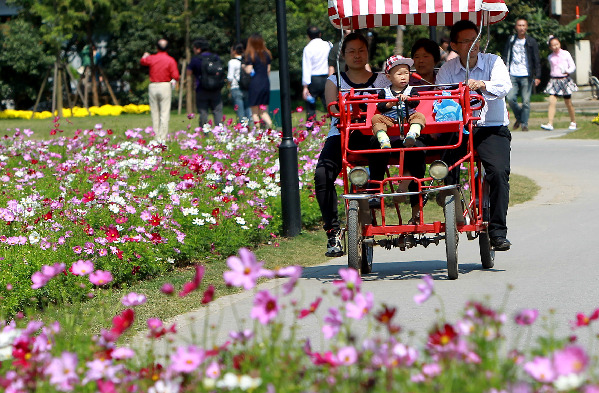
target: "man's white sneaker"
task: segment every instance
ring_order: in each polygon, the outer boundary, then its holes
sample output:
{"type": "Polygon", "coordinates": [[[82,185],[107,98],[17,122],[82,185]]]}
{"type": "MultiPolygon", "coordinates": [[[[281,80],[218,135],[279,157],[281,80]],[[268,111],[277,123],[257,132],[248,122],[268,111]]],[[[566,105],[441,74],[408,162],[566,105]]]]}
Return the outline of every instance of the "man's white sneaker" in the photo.
{"type": "Polygon", "coordinates": [[[577,124],[575,122],[571,122],[569,126],[569,130],[576,130],[577,128],[577,124]]]}
{"type": "Polygon", "coordinates": [[[550,130],[550,131],[554,129],[553,125],[551,124],[541,124],[541,128],[546,130],[550,130]]]}

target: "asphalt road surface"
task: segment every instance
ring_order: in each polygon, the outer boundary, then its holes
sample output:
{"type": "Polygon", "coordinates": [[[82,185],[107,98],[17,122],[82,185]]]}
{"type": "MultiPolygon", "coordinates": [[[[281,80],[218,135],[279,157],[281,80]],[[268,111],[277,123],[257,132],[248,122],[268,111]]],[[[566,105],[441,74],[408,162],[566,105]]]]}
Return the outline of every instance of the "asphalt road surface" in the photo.
{"type": "MultiPolygon", "coordinates": [[[[419,246],[403,252],[398,249],[387,250],[375,247],[373,273],[363,278],[363,290],[374,292],[375,304],[385,303],[397,307],[396,322],[402,326],[404,332],[413,332],[422,339],[442,312],[450,323],[458,320],[467,300],[486,300],[494,307],[503,307],[508,318],[508,337],[514,314],[522,308],[536,308],[546,317],[552,309],[556,335],[564,337],[571,334],[570,323],[578,312],[590,313],[599,306],[599,197],[599,141],[555,139],[565,131],[550,131],[514,132],[512,144],[512,172],[530,177],[543,188],[532,201],[509,208],[508,214],[509,238],[513,245],[509,252],[497,252],[493,269],[483,270],[479,260],[478,240],[468,241],[465,234],[460,235],[459,250],[459,279],[447,280],[444,242],[426,248],[419,246]],[[422,277],[428,274],[433,275],[435,291],[443,301],[433,298],[420,306],[412,301],[422,277]]],[[[249,317],[254,295],[252,291],[219,299],[210,306],[175,318],[179,331],[176,341],[189,342],[190,332],[202,338],[208,309],[209,325],[213,325],[206,336],[210,345],[224,342],[229,331],[253,327],[253,322],[249,317]]],[[[290,297],[307,306],[325,289],[331,289],[331,280],[338,279],[337,270],[347,266],[347,257],[339,257],[319,266],[306,268],[296,288],[290,297]]],[[[329,306],[340,304],[328,291],[316,315],[298,321],[300,328],[297,333],[299,337],[309,337],[317,349],[324,342],[321,334],[322,318],[329,306]]],[[[276,292],[285,280],[273,280],[259,286],[276,292]]],[[[358,335],[365,334],[367,327],[356,322],[354,327],[358,335]]],[[[543,320],[535,324],[535,334],[543,334],[543,320]]],[[[289,323],[295,318],[288,309],[284,314],[289,323]]]]}

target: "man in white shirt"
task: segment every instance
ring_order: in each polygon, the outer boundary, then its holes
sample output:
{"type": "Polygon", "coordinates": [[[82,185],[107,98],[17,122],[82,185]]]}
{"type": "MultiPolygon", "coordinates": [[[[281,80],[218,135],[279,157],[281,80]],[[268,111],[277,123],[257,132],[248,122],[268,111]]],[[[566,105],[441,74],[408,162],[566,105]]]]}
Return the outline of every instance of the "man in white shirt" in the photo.
{"type": "Polygon", "coordinates": [[[316,99],[320,98],[322,103],[326,106],[324,93],[326,81],[329,75],[328,58],[331,47],[330,43],[322,40],[320,31],[317,27],[313,26],[307,29],[307,34],[310,41],[303,50],[302,70],[303,97],[306,102],[307,110],[307,119],[312,121],[316,113],[316,99]]]}
{"type": "Polygon", "coordinates": [[[521,126],[523,131],[528,131],[528,122],[530,111],[530,99],[532,92],[533,85],[538,86],[540,82],[541,69],[540,62],[540,56],[537,41],[532,37],[526,34],[528,26],[526,19],[520,17],[516,22],[515,28],[516,32],[506,43],[502,56],[508,68],[513,87],[507,97],[507,101],[513,112],[516,119],[512,129],[515,130],[521,126]],[[518,105],[518,96],[522,96],[522,105],[518,105]]]}
{"type": "MultiPolygon", "coordinates": [[[[511,243],[506,239],[507,231],[506,219],[509,200],[510,152],[511,135],[508,128],[509,120],[505,99],[512,86],[507,68],[501,58],[493,54],[479,53],[479,42],[475,42],[479,31],[475,24],[467,20],[458,21],[452,28],[450,36],[452,48],[458,53],[459,57],[446,62],[437,73],[436,83],[445,84],[463,82],[466,77],[466,66],[469,65],[469,77],[467,84],[471,90],[479,91],[485,99],[485,104],[480,113],[480,117],[473,131],[474,148],[478,152],[486,172],[486,178],[490,185],[490,207],[489,234],[492,247],[497,251],[509,250],[511,243]],[[469,58],[468,52],[473,44],[469,58]]],[[[465,143],[461,149],[456,149],[451,165],[464,155],[465,143]]],[[[455,175],[447,179],[449,183],[456,183],[455,175]]]]}

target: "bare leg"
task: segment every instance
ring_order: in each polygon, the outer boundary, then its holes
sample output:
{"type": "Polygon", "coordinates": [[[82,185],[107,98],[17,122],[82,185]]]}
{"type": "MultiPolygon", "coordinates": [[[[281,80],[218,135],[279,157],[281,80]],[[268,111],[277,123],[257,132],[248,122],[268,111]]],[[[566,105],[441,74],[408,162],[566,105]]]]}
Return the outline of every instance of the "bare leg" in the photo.
{"type": "Polygon", "coordinates": [[[254,124],[256,127],[260,128],[260,110],[259,106],[251,106],[252,119],[254,124]]]}
{"type": "Polygon", "coordinates": [[[575,117],[575,113],[571,98],[567,99],[565,97],[564,101],[568,111],[570,118],[571,122],[575,123],[576,122],[575,117]]]}
{"type": "Polygon", "coordinates": [[[267,128],[271,128],[272,124],[272,120],[267,110],[261,110],[260,116],[263,121],[264,121],[267,128]]]}
{"type": "Polygon", "coordinates": [[[548,124],[553,125],[553,122],[556,111],[557,96],[551,95],[550,95],[549,99],[548,118],[548,124]]]}

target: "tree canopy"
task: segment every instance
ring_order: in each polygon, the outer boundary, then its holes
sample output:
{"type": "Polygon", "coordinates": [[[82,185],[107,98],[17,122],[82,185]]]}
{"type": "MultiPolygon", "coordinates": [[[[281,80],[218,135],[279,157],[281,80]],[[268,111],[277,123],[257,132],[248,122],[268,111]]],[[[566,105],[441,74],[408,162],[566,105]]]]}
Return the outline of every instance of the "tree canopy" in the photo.
{"type": "MultiPolygon", "coordinates": [[[[43,77],[57,56],[65,60],[75,52],[79,53],[90,41],[107,40],[106,52],[101,61],[103,70],[119,96],[120,101],[126,103],[147,103],[147,70],[140,66],[139,60],[144,51],[153,52],[157,39],[164,37],[170,41],[169,53],[178,60],[185,59],[186,19],[190,21],[190,40],[202,37],[209,39],[212,51],[228,60],[230,49],[235,42],[235,0],[187,0],[190,8],[185,12],[185,0],[13,0],[9,3],[19,6],[20,13],[0,28],[0,93],[3,98],[13,98],[21,109],[32,106],[43,77]]],[[[316,24],[323,32],[323,40],[338,41],[340,36],[328,20],[326,0],[287,0],[287,24],[292,95],[299,97],[301,90],[301,59],[303,48],[307,43],[306,28],[316,24]]],[[[566,43],[573,43],[575,38],[574,24],[563,26],[549,16],[547,1],[542,0],[506,0],[510,11],[506,20],[493,26],[489,51],[499,53],[503,42],[512,32],[516,17],[526,16],[529,22],[529,33],[539,41],[544,59],[549,52],[545,43],[549,33],[558,34],[566,43]]],[[[241,0],[241,34],[243,39],[254,33],[261,33],[273,55],[273,69],[278,69],[278,50],[275,8],[274,1],[241,0]]],[[[394,52],[397,27],[373,29],[367,33],[372,43],[371,63],[378,70],[385,59],[394,52]]],[[[429,36],[429,29],[421,26],[408,26],[404,33],[404,55],[409,55],[411,46],[416,39],[429,36]]],[[[443,28],[438,28],[438,37],[445,35],[443,28]]]]}

